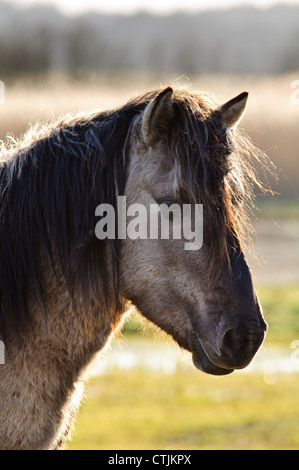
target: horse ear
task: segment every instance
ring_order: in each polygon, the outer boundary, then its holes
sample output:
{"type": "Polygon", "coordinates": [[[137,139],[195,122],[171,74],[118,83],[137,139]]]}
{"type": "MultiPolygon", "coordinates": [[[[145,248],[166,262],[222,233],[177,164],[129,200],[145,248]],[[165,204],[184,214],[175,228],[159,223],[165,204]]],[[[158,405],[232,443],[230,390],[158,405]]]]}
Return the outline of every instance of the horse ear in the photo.
{"type": "Polygon", "coordinates": [[[170,86],[157,95],[148,105],[145,110],[143,115],[142,128],[142,133],[145,143],[149,144],[153,141],[159,138],[160,133],[161,129],[166,128],[170,121],[171,121],[175,114],[174,104],[173,99],[173,90],[170,86]]]}
{"type": "Polygon", "coordinates": [[[248,92],[244,92],[239,95],[221,106],[219,110],[220,110],[222,116],[224,121],[227,128],[232,128],[236,127],[242,118],[245,112],[248,98],[248,92]]]}

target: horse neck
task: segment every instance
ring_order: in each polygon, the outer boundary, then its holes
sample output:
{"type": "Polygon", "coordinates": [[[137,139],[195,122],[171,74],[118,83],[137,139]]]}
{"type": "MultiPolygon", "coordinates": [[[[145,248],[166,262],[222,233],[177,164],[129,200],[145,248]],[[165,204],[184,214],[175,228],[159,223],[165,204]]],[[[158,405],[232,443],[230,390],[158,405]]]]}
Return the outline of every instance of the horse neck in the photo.
{"type": "Polygon", "coordinates": [[[3,431],[0,436],[0,448],[17,449],[41,449],[54,448],[60,444],[67,434],[79,406],[83,391],[82,380],[88,365],[96,353],[104,347],[111,335],[110,318],[97,307],[87,312],[72,302],[67,292],[63,279],[48,275],[46,297],[47,307],[47,319],[44,318],[34,299],[29,301],[32,324],[22,336],[22,343],[11,341],[11,356],[6,355],[6,363],[0,367],[0,396],[5,396],[5,401],[0,408],[0,427],[3,431]],[[15,422],[19,423],[16,430],[15,422]]]}

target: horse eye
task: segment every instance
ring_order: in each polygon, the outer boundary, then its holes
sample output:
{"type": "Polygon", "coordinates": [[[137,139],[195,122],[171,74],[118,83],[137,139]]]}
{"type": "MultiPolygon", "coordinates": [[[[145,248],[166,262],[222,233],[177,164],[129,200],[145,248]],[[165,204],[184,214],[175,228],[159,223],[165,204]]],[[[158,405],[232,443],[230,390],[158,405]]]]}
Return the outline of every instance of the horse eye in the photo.
{"type": "Polygon", "coordinates": [[[173,199],[167,198],[163,198],[165,199],[157,200],[157,202],[159,205],[159,210],[161,213],[163,217],[166,217],[170,219],[168,220],[173,220],[174,214],[180,213],[180,205],[173,199]]]}
{"type": "Polygon", "coordinates": [[[174,204],[176,204],[176,201],[174,199],[166,198],[165,199],[157,200],[158,205],[162,205],[163,204],[169,207],[174,204]]]}

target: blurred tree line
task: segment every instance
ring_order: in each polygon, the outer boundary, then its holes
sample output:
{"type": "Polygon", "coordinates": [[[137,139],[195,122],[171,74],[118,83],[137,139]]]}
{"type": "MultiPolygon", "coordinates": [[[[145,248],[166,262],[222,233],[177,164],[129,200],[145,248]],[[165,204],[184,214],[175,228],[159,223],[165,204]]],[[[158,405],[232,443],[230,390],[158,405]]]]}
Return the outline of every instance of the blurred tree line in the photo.
{"type": "Polygon", "coordinates": [[[168,16],[158,16],[142,13],[132,16],[88,14],[73,18],[65,16],[53,8],[37,6],[24,9],[8,3],[0,3],[0,78],[4,79],[9,76],[17,77],[24,74],[36,74],[55,71],[64,72],[79,77],[91,71],[107,72],[128,71],[136,70],[162,72],[171,72],[188,74],[210,72],[234,72],[260,74],[275,74],[299,68],[299,8],[292,6],[277,6],[267,10],[261,10],[249,7],[237,8],[230,10],[204,12],[199,14],[189,14],[179,13],[168,16]]]}

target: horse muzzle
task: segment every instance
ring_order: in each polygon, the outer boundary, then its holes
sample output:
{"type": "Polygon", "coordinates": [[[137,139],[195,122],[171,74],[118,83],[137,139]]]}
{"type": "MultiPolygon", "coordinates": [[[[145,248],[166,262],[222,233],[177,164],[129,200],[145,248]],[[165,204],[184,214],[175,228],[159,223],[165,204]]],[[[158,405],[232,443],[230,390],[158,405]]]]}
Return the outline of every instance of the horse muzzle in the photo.
{"type": "Polygon", "coordinates": [[[240,328],[229,328],[223,332],[220,338],[216,338],[214,342],[210,341],[208,344],[202,340],[198,334],[193,333],[191,344],[191,350],[194,364],[199,370],[212,375],[226,375],[230,374],[236,369],[242,369],[248,366],[257,352],[264,340],[267,326],[262,318],[260,324],[254,331],[245,331],[240,328]]]}
{"type": "Polygon", "coordinates": [[[236,369],[229,369],[217,366],[211,361],[202,346],[199,340],[197,338],[196,344],[192,348],[192,358],[194,366],[203,372],[212,375],[216,375],[218,376],[231,374],[236,369]]]}

